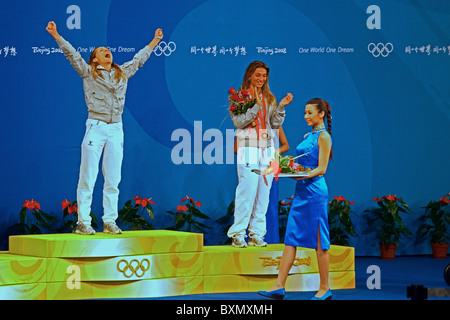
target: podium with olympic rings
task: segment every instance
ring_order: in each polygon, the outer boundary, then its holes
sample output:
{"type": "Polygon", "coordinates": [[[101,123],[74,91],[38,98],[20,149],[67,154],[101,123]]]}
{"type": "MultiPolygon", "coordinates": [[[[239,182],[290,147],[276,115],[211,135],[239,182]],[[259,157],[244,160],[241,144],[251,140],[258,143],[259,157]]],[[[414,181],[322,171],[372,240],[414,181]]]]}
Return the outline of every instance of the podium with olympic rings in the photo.
{"type": "MultiPolygon", "coordinates": [[[[284,244],[272,244],[262,248],[251,247],[238,249],[231,246],[203,246],[203,234],[165,230],[149,230],[147,231],[126,231],[119,235],[113,235],[98,233],[93,236],[86,236],[74,234],[57,234],[10,236],[9,241],[9,251],[0,253],[0,299],[31,299],[46,300],[91,299],[149,298],[209,293],[240,292],[253,292],[267,288],[276,280],[284,244]]],[[[290,273],[287,290],[292,291],[310,291],[317,290],[319,282],[317,262],[314,249],[298,248],[297,255],[290,273]]],[[[330,284],[332,289],[355,288],[354,255],[354,248],[332,245],[330,249],[330,284]]]]}
{"type": "Polygon", "coordinates": [[[162,230],[150,230],[148,231],[126,231],[119,235],[100,233],[90,236],[71,234],[56,234],[11,236],[9,240],[9,252],[0,252],[0,299],[94,299],[159,297],[203,293],[203,234],[162,230]]]}

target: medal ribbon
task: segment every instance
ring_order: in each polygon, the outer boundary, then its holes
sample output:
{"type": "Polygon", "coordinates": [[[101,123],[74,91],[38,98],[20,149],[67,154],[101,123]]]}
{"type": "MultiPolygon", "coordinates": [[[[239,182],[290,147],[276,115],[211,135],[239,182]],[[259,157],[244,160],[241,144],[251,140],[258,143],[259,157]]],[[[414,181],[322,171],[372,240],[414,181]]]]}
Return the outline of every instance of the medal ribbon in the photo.
{"type": "MultiPolygon", "coordinates": [[[[264,131],[266,128],[266,102],[263,94],[262,96],[263,112],[261,112],[261,109],[259,110],[257,115],[254,121],[256,125],[256,130],[258,135],[258,139],[260,138],[259,123],[260,121],[261,125],[261,127],[264,131]]],[[[255,96],[253,93],[252,88],[249,88],[248,92],[249,91],[252,97],[256,97],[255,96]]],[[[252,126],[251,122],[249,125],[249,134],[250,134],[252,126]]]]}

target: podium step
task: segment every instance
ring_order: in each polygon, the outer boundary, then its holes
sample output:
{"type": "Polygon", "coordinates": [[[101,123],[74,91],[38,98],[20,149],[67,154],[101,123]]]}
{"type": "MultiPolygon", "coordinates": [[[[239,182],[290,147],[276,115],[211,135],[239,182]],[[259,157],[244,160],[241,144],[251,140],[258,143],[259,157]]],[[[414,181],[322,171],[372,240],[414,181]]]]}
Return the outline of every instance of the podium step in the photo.
{"type": "MultiPolygon", "coordinates": [[[[284,244],[270,244],[266,247],[257,247],[237,248],[230,246],[208,246],[203,248],[205,264],[204,275],[233,274],[261,275],[268,274],[278,274],[279,266],[284,248],[284,244]]],[[[354,270],[354,248],[341,246],[331,245],[329,252],[330,256],[330,272],[337,271],[349,271],[354,270]]],[[[318,268],[315,250],[306,248],[297,248],[296,258],[290,271],[291,274],[298,273],[314,273],[318,272],[318,268]]]]}
{"type": "Polygon", "coordinates": [[[43,257],[74,258],[83,257],[106,257],[162,253],[175,252],[191,252],[202,251],[203,245],[203,234],[181,232],[166,230],[146,230],[144,231],[125,231],[121,234],[117,235],[113,235],[99,232],[94,235],[64,234],[49,234],[14,236],[10,236],[9,241],[9,253],[16,254],[43,257]]]}

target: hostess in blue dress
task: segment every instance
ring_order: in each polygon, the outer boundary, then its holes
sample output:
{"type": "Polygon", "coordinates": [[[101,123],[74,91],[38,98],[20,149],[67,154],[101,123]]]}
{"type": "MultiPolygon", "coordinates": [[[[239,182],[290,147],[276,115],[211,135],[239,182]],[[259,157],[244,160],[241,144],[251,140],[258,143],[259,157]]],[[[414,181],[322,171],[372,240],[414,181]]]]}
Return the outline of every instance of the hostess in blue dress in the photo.
{"type": "MultiPolygon", "coordinates": [[[[291,246],[317,249],[318,228],[320,231],[321,250],[328,250],[330,246],[329,228],[328,221],[328,190],[324,176],[317,176],[315,177],[297,181],[294,198],[292,204],[289,214],[284,243],[291,246]]],[[[308,153],[308,154],[297,159],[298,163],[303,166],[306,171],[310,171],[318,166],[319,152],[318,139],[321,132],[325,130],[324,124],[313,129],[297,147],[296,150],[297,155],[308,153]]]]}

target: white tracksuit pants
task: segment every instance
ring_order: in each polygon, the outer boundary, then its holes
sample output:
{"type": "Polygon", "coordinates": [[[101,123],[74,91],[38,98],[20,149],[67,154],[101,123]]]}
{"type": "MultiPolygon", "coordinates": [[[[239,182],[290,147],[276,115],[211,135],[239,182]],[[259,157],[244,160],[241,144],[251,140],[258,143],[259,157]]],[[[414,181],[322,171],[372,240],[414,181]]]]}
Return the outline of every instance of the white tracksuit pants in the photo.
{"type": "Polygon", "coordinates": [[[78,215],[78,221],[88,226],[92,225],[90,216],[93,190],[97,178],[99,167],[99,162],[103,152],[103,158],[102,169],[104,177],[103,200],[104,215],[102,219],[104,223],[108,223],[115,222],[118,216],[118,201],[119,191],[118,186],[121,179],[121,170],[123,155],[123,127],[121,122],[109,124],[96,120],[88,119],[86,123],[86,132],[82,144],[82,152],[80,172],[77,193],[78,215]]]}
{"type": "Polygon", "coordinates": [[[268,185],[265,184],[263,176],[251,172],[252,169],[265,169],[274,157],[275,148],[239,147],[237,153],[237,169],[239,182],[236,189],[235,202],[234,223],[230,228],[227,235],[231,238],[242,235],[245,236],[247,227],[250,238],[256,235],[263,238],[266,232],[266,212],[268,207],[270,190],[273,179],[273,175],[266,175],[268,185]]]}

